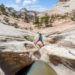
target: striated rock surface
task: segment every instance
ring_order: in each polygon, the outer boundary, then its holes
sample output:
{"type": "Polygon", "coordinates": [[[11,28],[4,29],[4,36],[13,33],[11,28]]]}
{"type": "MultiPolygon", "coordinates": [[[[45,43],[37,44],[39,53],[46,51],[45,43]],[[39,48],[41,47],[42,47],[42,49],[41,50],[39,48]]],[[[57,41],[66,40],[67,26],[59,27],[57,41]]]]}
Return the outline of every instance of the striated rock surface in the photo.
{"type": "Polygon", "coordinates": [[[74,36],[75,32],[75,28],[74,23],[69,25],[63,25],[63,27],[61,26],[56,27],[48,30],[51,30],[47,32],[45,31],[41,32],[47,37],[44,37],[44,42],[46,43],[44,47],[39,48],[37,44],[35,47],[34,41],[31,42],[26,39],[26,36],[31,36],[33,35],[36,39],[37,35],[35,34],[24,30],[13,28],[15,27],[5,25],[1,23],[0,24],[0,65],[1,71],[0,69],[1,73],[0,71],[1,74],[5,73],[7,75],[14,75],[23,68],[27,66],[30,66],[33,62],[37,60],[41,60],[45,62],[53,68],[58,75],[75,75],[75,34],[74,36]]]}
{"type": "Polygon", "coordinates": [[[35,36],[37,35],[30,32],[23,30],[14,28],[14,27],[2,24],[1,22],[0,24],[0,69],[1,67],[0,71],[0,75],[15,75],[18,71],[27,66],[30,66],[34,61],[35,60],[31,58],[32,54],[31,56],[32,52],[33,52],[37,49],[33,42],[28,41],[25,37],[28,36],[33,36],[31,35],[35,36]]]}
{"type": "Polygon", "coordinates": [[[42,56],[41,57],[40,59],[50,64],[51,67],[52,65],[52,68],[56,71],[58,75],[75,75],[75,34],[74,36],[75,32],[75,28],[74,24],[71,28],[68,24],[68,28],[66,28],[66,26],[60,28],[60,27],[54,31],[54,33],[52,33],[53,31],[50,30],[49,34],[48,32],[44,35],[47,35],[47,39],[49,39],[46,41],[50,43],[47,45],[42,48],[41,48],[40,52],[42,56]]]}
{"type": "Polygon", "coordinates": [[[4,51],[2,52],[7,51],[18,52],[22,52],[26,50],[32,49],[36,48],[33,42],[31,42],[25,39],[27,38],[24,37],[29,36],[33,36],[31,35],[35,36],[36,36],[36,35],[30,32],[24,30],[13,28],[15,27],[4,25],[0,23],[0,51],[4,51]],[[33,46],[31,47],[33,48],[30,47],[30,48],[27,46],[33,46]],[[29,49],[28,49],[28,48],[29,48],[29,49]]]}

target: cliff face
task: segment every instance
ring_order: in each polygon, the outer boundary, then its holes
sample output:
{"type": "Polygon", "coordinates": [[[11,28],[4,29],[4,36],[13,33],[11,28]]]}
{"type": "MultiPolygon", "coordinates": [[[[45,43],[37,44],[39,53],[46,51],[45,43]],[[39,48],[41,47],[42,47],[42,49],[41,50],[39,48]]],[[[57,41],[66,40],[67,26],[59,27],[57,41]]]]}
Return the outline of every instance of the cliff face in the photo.
{"type": "Polygon", "coordinates": [[[66,2],[71,0],[58,0],[61,2],[66,2]]]}
{"type": "Polygon", "coordinates": [[[41,17],[44,16],[47,12],[49,16],[50,15],[61,14],[59,15],[69,12],[69,13],[72,12],[74,9],[75,11],[75,0],[59,0],[52,9],[44,12],[38,15],[39,16],[41,17]]]}
{"type": "Polygon", "coordinates": [[[75,0],[59,0],[56,4],[54,8],[53,9],[59,10],[65,12],[72,12],[70,11],[75,10],[75,0]]]}

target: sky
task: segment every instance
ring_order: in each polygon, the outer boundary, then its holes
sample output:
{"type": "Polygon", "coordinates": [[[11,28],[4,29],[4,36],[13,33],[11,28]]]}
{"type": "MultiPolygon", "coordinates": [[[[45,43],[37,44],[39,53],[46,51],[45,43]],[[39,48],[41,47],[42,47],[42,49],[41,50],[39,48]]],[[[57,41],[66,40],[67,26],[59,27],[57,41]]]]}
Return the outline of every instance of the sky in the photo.
{"type": "Polygon", "coordinates": [[[22,8],[27,8],[28,10],[32,10],[41,12],[44,11],[49,10],[55,5],[58,0],[0,0],[0,4],[3,4],[8,7],[12,7],[17,10],[20,10],[22,8]]]}

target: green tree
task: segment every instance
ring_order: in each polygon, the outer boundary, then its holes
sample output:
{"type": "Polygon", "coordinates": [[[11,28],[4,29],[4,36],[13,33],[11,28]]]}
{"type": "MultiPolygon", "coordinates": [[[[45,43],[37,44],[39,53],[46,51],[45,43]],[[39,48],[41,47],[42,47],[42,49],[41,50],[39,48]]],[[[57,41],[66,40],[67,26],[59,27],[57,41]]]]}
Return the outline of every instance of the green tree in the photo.
{"type": "Polygon", "coordinates": [[[8,15],[8,13],[7,13],[4,5],[2,3],[0,6],[0,10],[4,15],[8,15]]]}
{"type": "Polygon", "coordinates": [[[49,23],[49,17],[47,13],[46,12],[44,19],[45,27],[46,25],[46,28],[49,23]]]}
{"type": "Polygon", "coordinates": [[[13,12],[12,15],[14,17],[17,15],[13,12]]]}
{"type": "Polygon", "coordinates": [[[73,11],[72,14],[71,20],[74,21],[75,21],[75,11],[73,11]]]}
{"type": "Polygon", "coordinates": [[[11,15],[16,18],[18,18],[20,17],[13,12],[11,15]]]}
{"type": "Polygon", "coordinates": [[[5,7],[2,3],[0,6],[0,10],[1,12],[5,12],[5,7]]]}
{"type": "Polygon", "coordinates": [[[52,25],[56,18],[54,15],[51,15],[49,18],[49,23],[47,27],[52,27],[52,25]]]}
{"type": "Polygon", "coordinates": [[[55,21],[55,16],[51,15],[53,16],[50,16],[49,22],[52,23],[55,21]]]}
{"type": "Polygon", "coordinates": [[[41,17],[40,22],[41,25],[44,24],[44,17],[41,17]]]}
{"type": "Polygon", "coordinates": [[[25,22],[28,23],[29,23],[29,20],[27,16],[25,16],[24,19],[25,22]]]}
{"type": "Polygon", "coordinates": [[[4,21],[8,23],[9,23],[9,21],[7,17],[4,17],[4,21]]]}
{"type": "Polygon", "coordinates": [[[40,25],[40,21],[38,16],[35,16],[34,25],[35,23],[36,27],[40,28],[41,26],[40,25]]]}
{"type": "Polygon", "coordinates": [[[14,23],[13,24],[15,28],[19,28],[18,24],[16,22],[14,23]]]}

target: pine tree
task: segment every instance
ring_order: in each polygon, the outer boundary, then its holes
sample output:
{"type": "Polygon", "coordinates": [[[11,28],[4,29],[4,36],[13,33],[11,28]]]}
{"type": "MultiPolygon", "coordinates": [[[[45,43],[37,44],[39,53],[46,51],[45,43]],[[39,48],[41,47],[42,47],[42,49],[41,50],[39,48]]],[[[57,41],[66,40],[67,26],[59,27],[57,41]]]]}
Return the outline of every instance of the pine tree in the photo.
{"type": "Polygon", "coordinates": [[[17,15],[13,12],[12,15],[14,17],[17,15]]]}
{"type": "Polygon", "coordinates": [[[2,3],[0,6],[0,11],[5,15],[9,14],[7,13],[4,5],[2,3]]]}
{"type": "Polygon", "coordinates": [[[36,26],[36,27],[40,28],[40,23],[39,18],[36,14],[35,17],[34,23],[36,26]]]}
{"type": "Polygon", "coordinates": [[[46,28],[49,23],[49,17],[47,13],[46,12],[44,19],[45,27],[46,25],[46,28]]]}
{"type": "Polygon", "coordinates": [[[41,17],[40,21],[41,27],[43,23],[44,25],[44,17],[41,17]]]}
{"type": "Polygon", "coordinates": [[[29,20],[27,16],[25,16],[24,19],[25,22],[28,23],[29,23],[29,20]]]}
{"type": "Polygon", "coordinates": [[[72,14],[71,20],[74,21],[75,21],[75,11],[73,11],[72,14]]]}

